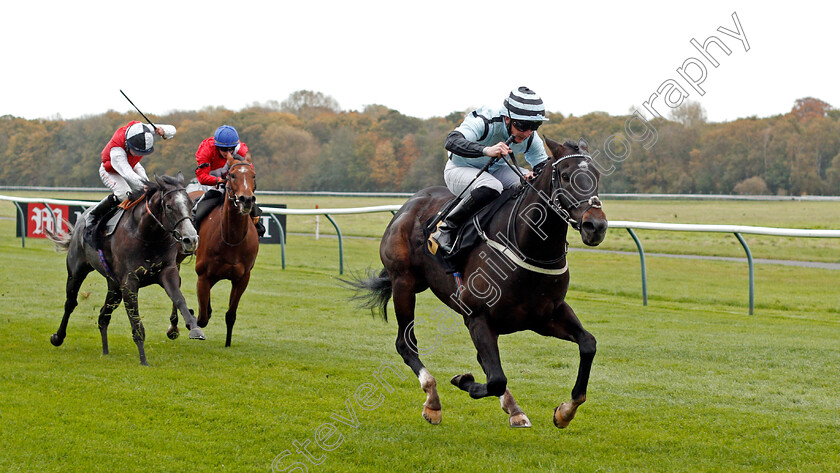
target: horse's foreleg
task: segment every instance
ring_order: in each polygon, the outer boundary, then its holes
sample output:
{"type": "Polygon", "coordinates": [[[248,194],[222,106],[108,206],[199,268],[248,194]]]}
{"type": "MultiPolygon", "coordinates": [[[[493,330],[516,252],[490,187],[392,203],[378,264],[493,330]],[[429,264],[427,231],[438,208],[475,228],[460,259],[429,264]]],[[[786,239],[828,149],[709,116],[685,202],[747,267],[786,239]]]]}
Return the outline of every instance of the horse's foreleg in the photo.
{"type": "Polygon", "coordinates": [[[478,359],[487,378],[487,383],[485,384],[475,382],[473,375],[469,373],[453,377],[451,383],[465,391],[469,392],[470,396],[476,399],[488,396],[501,396],[505,393],[507,381],[501,366],[498,345],[498,335],[488,325],[484,317],[475,317],[468,320],[468,328],[474,344],[478,352],[478,359]]]}
{"type": "Polygon", "coordinates": [[[427,395],[422,414],[425,420],[434,425],[440,424],[442,420],[442,408],[436,386],[436,379],[423,364],[419,357],[419,350],[414,331],[416,295],[414,291],[413,281],[398,277],[393,283],[393,290],[392,295],[398,326],[398,332],[396,342],[396,350],[402,357],[404,361],[414,372],[423,390],[427,395]]]}
{"type": "Polygon", "coordinates": [[[226,313],[226,322],[227,330],[225,347],[230,347],[231,345],[232,332],[237,316],[237,309],[241,298],[249,283],[250,277],[250,271],[248,271],[243,277],[236,281],[232,281],[232,285],[231,290],[228,309],[226,313]]]}
{"type": "MultiPolygon", "coordinates": [[[[66,283],[66,299],[64,307],[64,313],[58,330],[50,338],[51,343],[57,347],[62,344],[66,336],[66,331],[70,315],[78,304],[78,293],[81,286],[87,275],[92,271],[92,267],[86,264],[77,265],[73,268],[68,262],[68,276],[66,283]]],[[[69,252],[68,254],[68,261],[73,257],[69,252]]],[[[75,257],[84,257],[78,255],[75,257]]]]}
{"type": "Polygon", "coordinates": [[[205,336],[202,330],[198,326],[196,318],[187,306],[186,301],[180,290],[180,276],[177,269],[173,266],[166,269],[161,272],[159,282],[175,306],[179,309],[185,322],[186,327],[190,330],[189,335],[189,339],[197,339],[204,340],[205,336]]]}
{"type": "Polygon", "coordinates": [[[540,334],[574,342],[579,345],[580,362],[576,381],[571,394],[571,401],[562,403],[555,409],[553,418],[555,425],[559,428],[565,428],[573,419],[579,406],[586,401],[586,393],[593,359],[596,353],[596,340],[594,336],[583,328],[578,318],[568,304],[564,302],[558,309],[553,318],[542,327],[535,329],[540,334]]]}
{"type": "Polygon", "coordinates": [[[122,287],[122,296],[124,303],[125,309],[131,325],[132,337],[137,346],[141,365],[148,366],[144,348],[145,334],[145,330],[139,315],[138,306],[138,286],[135,284],[124,284],[122,287]]]}
{"type": "Polygon", "coordinates": [[[197,296],[199,307],[198,306],[199,314],[197,320],[198,326],[203,328],[206,327],[211,316],[210,295],[211,289],[215,282],[211,282],[206,275],[199,275],[197,281],[197,296]]]}
{"type": "Polygon", "coordinates": [[[108,338],[107,333],[113,311],[120,305],[122,298],[122,293],[118,283],[108,278],[108,290],[105,301],[101,309],[97,324],[101,334],[103,355],[109,355],[108,338]]]}

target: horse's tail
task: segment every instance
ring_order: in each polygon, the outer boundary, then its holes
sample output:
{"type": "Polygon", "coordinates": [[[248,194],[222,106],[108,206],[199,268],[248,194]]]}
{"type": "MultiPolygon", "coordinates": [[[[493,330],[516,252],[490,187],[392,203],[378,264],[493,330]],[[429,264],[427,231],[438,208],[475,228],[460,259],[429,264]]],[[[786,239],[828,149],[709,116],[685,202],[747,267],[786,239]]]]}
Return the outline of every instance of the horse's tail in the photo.
{"type": "Polygon", "coordinates": [[[54,243],[57,251],[61,252],[68,251],[72,237],[72,228],[68,221],[67,224],[70,230],[67,234],[59,230],[54,234],[50,229],[45,229],[45,233],[48,239],[54,243]]]}
{"type": "Polygon", "coordinates": [[[387,304],[392,296],[392,282],[386,270],[383,268],[377,276],[375,271],[370,270],[363,274],[350,275],[350,280],[340,279],[345,285],[355,290],[355,294],[350,299],[358,302],[360,307],[371,310],[372,315],[377,311],[387,323],[387,304]]]}

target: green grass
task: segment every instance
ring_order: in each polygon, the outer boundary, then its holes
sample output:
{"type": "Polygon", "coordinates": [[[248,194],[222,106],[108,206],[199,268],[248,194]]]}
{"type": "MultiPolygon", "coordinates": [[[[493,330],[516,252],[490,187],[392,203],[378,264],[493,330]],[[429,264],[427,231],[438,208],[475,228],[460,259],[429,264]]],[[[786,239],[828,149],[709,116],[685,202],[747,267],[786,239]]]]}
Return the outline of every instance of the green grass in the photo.
{"type": "MultiPolygon", "coordinates": [[[[0,225],[0,461],[1,471],[270,471],[273,460],[288,449],[277,470],[301,461],[310,472],[355,471],[436,471],[693,472],[838,471],[840,467],[840,397],[838,391],[840,308],[836,271],[759,264],[756,275],[756,316],[747,316],[746,266],[738,263],[648,258],[650,306],[641,306],[637,255],[572,253],[569,302],[599,342],[587,400],[568,429],[558,431],[550,421],[554,406],[568,399],[577,368],[577,346],[527,332],[501,337],[502,360],[512,391],[533,422],[533,429],[511,430],[496,399],[473,400],[447,382],[452,375],[472,371],[482,380],[465,327],[441,336],[430,323],[418,323],[420,346],[440,341],[423,360],[437,379],[443,405],[443,424],[433,427],[419,417],[425,394],[393,348],[397,328],[353,307],[337,280],[337,241],[292,235],[287,246],[287,270],[280,269],[280,247],[263,245],[249,288],[243,297],[231,348],[224,348],[224,314],[229,284],[221,282],[212,293],[216,314],[205,331],[208,340],[166,339],[170,303],[159,286],[140,290],[140,310],[147,333],[147,353],[151,367],[140,367],[123,308],[116,310],[110,328],[110,355],[102,356],[96,319],[105,294],[105,281],[95,273],[88,277],[62,347],[48,343],[61,318],[65,277],[64,257],[43,240],[28,239],[24,250],[13,236],[13,220],[1,220],[0,225]],[[384,363],[392,363],[405,378],[386,374],[394,392],[379,388],[382,403],[372,410],[361,409],[353,395],[368,382],[380,387],[373,374],[384,363]],[[329,421],[339,430],[327,443],[341,443],[329,452],[315,446],[316,431],[329,421]],[[345,401],[350,400],[359,424],[354,428],[331,419],[332,415],[349,417],[345,401]],[[307,440],[317,466],[295,450],[307,440]]],[[[379,268],[377,240],[345,240],[346,269],[379,268]]],[[[442,305],[427,292],[418,298],[418,318],[430,322],[442,305]]],[[[195,308],[195,276],[189,261],[182,270],[183,290],[190,306],[195,308]]],[[[833,248],[813,250],[828,261],[838,257],[833,248]]],[[[321,207],[369,205],[350,201],[344,206],[325,199],[321,207]]]]}

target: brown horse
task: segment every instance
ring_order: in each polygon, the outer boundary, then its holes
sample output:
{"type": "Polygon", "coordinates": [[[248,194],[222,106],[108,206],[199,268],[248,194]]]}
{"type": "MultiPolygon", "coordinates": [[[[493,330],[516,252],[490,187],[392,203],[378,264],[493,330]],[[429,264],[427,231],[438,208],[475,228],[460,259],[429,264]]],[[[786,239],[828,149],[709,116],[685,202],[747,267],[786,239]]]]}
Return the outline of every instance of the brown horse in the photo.
{"type": "Polygon", "coordinates": [[[583,326],[565,299],[569,283],[566,237],[569,224],[579,232],[584,243],[593,247],[603,241],[608,226],[597,195],[599,174],[592,164],[584,142],[560,144],[551,140],[545,140],[553,156],[537,168],[537,177],[518,196],[502,205],[483,230],[483,239],[471,249],[461,265],[465,285],[457,286],[456,281],[426,249],[424,226],[453,195],[444,187],[423,189],[411,197],[394,216],[381,239],[380,254],[384,267],[380,274],[352,283],[356,288],[364,290],[368,308],[379,308],[386,319],[387,302],[392,296],[398,324],[396,350],[416,375],[427,396],[422,416],[432,424],[438,424],[442,418],[436,380],[420,361],[414,329],[416,294],[430,288],[437,297],[452,309],[462,315],[478,353],[478,361],[487,377],[486,383],[477,383],[470,373],[452,377],[452,383],[475,398],[497,395],[512,427],[530,427],[530,422],[506,386],[507,380],[500,364],[498,336],[524,330],[578,343],[581,363],[570,400],[555,408],[553,419],[556,427],[567,427],[585,398],[591,365],[596,349],[596,340],[583,326]]]}
{"type": "MultiPolygon", "coordinates": [[[[58,347],[64,342],[69,317],[76,306],[79,288],[89,273],[96,270],[107,279],[108,291],[98,319],[104,355],[109,353],[107,331],[113,310],[123,302],[131,324],[133,338],[138,348],[141,365],[148,365],[144,350],[145,330],[138,312],[138,289],[155,283],[162,286],[182,315],[192,339],[205,339],[180,290],[181,281],[176,261],[179,253],[192,253],[198,244],[199,238],[190,220],[191,203],[185,190],[183,177],[180,171],[176,177],[165,176],[155,177],[155,181],[146,183],[145,195],[142,190],[131,195],[132,200],[141,196],[145,199],[125,212],[112,235],[104,239],[101,253],[83,241],[85,218],[78,219],[73,230],[67,235],[47,234],[59,249],[68,251],[66,262],[67,267],[66,298],[64,314],[57,332],[51,336],[51,343],[58,347]]],[[[169,328],[167,334],[172,340],[178,336],[176,314],[174,325],[169,328]]]]}
{"type": "MultiPolygon", "coordinates": [[[[197,285],[197,294],[199,305],[198,325],[206,328],[212,313],[210,294],[211,288],[219,281],[225,279],[231,281],[231,289],[226,317],[227,332],[225,346],[231,346],[232,331],[236,320],[239,302],[249,283],[251,274],[259,249],[259,238],[250,213],[256,201],[254,193],[256,189],[255,173],[250,157],[243,158],[235,154],[228,162],[228,172],[225,182],[223,204],[213,209],[199,224],[199,235],[202,242],[196,253],[195,270],[198,276],[197,285]]],[[[173,317],[177,322],[177,316],[173,310],[173,317]]]]}

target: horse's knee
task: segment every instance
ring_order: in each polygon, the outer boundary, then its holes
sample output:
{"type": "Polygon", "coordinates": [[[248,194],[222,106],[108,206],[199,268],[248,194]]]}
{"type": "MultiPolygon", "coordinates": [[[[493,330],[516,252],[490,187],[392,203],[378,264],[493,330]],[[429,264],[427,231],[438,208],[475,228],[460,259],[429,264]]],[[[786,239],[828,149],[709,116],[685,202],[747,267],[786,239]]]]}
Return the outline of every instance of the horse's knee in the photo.
{"type": "Polygon", "coordinates": [[[503,375],[501,378],[493,379],[488,379],[487,386],[487,392],[489,396],[494,396],[496,397],[501,396],[505,393],[507,380],[503,375]]]}

